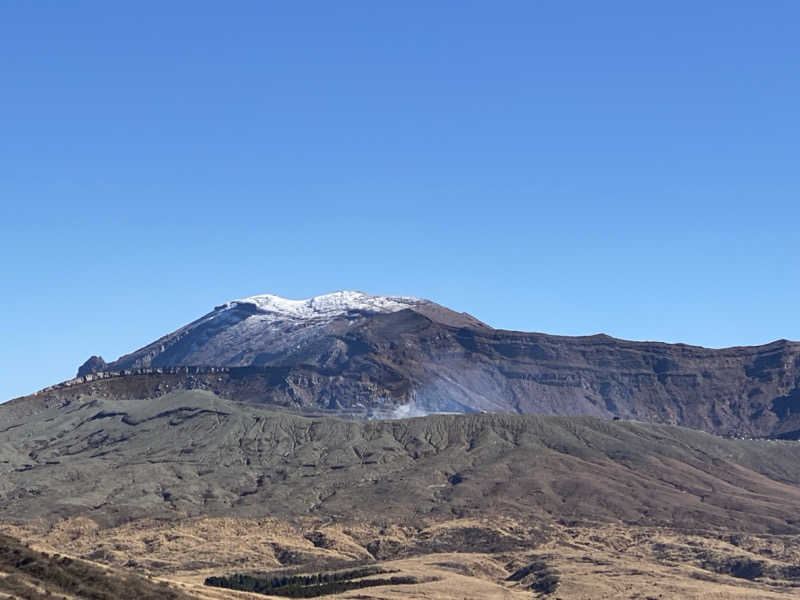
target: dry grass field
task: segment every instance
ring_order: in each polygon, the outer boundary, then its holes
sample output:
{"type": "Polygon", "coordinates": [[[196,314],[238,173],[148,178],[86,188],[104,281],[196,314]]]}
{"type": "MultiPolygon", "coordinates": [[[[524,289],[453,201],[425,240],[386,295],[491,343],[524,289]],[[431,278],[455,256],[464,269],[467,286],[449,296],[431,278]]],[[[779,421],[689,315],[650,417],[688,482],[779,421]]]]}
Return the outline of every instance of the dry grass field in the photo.
{"type": "Polygon", "coordinates": [[[178,522],[139,521],[105,529],[85,518],[63,521],[51,527],[3,525],[3,531],[20,537],[38,549],[65,554],[166,581],[198,599],[261,598],[265,596],[203,586],[206,577],[233,573],[290,571],[299,574],[336,570],[348,565],[374,564],[392,572],[424,581],[415,585],[378,586],[331,595],[336,598],[400,600],[407,598],[457,600],[543,598],[570,600],[627,599],[790,599],[800,595],[800,540],[795,536],[675,531],[663,528],[632,527],[619,524],[554,524],[533,528],[506,518],[496,523],[489,520],[452,520],[418,530],[396,526],[383,529],[356,525],[313,523],[293,524],[267,519],[196,519],[178,522]],[[497,552],[431,552],[424,549],[457,537],[463,540],[464,530],[500,545],[497,552]],[[502,546],[502,541],[512,535],[527,536],[531,543],[502,546]],[[551,589],[536,591],[543,580],[551,581],[551,589]]]}

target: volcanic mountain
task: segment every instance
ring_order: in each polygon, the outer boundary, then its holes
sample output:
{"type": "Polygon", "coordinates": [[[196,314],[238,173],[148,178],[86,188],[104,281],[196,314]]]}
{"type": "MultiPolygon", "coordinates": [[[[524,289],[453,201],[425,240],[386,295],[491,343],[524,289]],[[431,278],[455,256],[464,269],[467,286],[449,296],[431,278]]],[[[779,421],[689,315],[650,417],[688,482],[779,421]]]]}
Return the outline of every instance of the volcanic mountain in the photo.
{"type": "Polygon", "coordinates": [[[0,535],[0,596],[36,598],[56,593],[78,598],[102,598],[90,590],[75,590],[85,572],[99,587],[128,589],[142,597],[188,594],[209,600],[245,596],[201,584],[264,581],[268,592],[303,598],[341,591],[335,598],[461,600],[465,597],[590,600],[602,598],[793,598],[800,584],[797,507],[800,502],[800,443],[786,439],[726,439],[673,424],[678,423],[719,433],[792,438],[800,428],[800,344],[782,341],[761,347],[714,350],[681,345],[503,331],[426,300],[339,292],[302,301],[260,295],[222,304],[200,319],[110,364],[94,356],[75,379],[0,405],[0,531],[33,545],[39,553],[0,535]],[[412,415],[422,411],[496,414],[437,414],[421,418],[380,420],[373,417],[412,415]],[[106,572],[72,558],[98,562],[115,570],[106,572]],[[131,572],[169,580],[123,579],[131,572]]]}
{"type": "MultiPolygon", "coordinates": [[[[196,366],[290,366],[308,364],[338,369],[360,351],[351,330],[375,329],[375,319],[398,313],[406,318],[418,319],[453,328],[489,329],[486,325],[467,314],[455,312],[427,300],[406,297],[374,296],[352,291],[341,291],[304,300],[291,300],[268,294],[250,297],[222,304],[203,317],[106,366],[109,371],[147,367],[196,366]]],[[[375,333],[388,337],[394,332],[384,329],[375,333]]],[[[401,325],[388,321],[399,333],[401,325]]]]}
{"type": "Polygon", "coordinates": [[[752,437],[767,436],[797,438],[800,434],[800,343],[781,340],[763,346],[711,349],[681,344],[627,341],[601,335],[570,337],[494,329],[469,314],[454,311],[429,300],[341,291],[305,300],[290,300],[267,294],[222,303],[207,315],[109,364],[94,356],[79,371],[80,378],[67,383],[84,384],[91,373],[119,373],[125,381],[91,379],[92,386],[113,386],[118,395],[148,395],[177,388],[205,388],[235,399],[308,409],[369,414],[423,414],[431,412],[505,412],[616,417],[688,426],[719,434],[752,437]]]}

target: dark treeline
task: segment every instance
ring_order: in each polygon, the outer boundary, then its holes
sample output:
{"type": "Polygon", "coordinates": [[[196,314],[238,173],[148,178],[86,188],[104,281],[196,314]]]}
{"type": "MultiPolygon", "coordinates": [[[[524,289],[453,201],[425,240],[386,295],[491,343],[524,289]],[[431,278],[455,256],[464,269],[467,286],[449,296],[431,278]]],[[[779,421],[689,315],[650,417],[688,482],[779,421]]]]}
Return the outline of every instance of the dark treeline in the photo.
{"type": "Polygon", "coordinates": [[[390,573],[379,567],[367,567],[360,569],[345,571],[275,577],[259,577],[251,575],[237,574],[221,577],[210,577],[205,580],[206,585],[222,588],[295,598],[310,598],[328,594],[345,592],[351,590],[384,585],[398,585],[419,583],[418,578],[406,576],[393,576],[388,578],[370,579],[361,579],[368,576],[390,573]]]}

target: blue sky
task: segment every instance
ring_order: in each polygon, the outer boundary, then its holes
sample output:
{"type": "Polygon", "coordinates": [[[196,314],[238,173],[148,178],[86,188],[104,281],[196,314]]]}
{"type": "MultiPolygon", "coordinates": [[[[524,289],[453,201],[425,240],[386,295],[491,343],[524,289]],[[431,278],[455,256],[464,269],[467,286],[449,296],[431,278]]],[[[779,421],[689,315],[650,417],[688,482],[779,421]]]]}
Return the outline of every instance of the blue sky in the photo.
{"type": "Polygon", "coordinates": [[[800,252],[796,227],[800,216],[800,48],[796,34],[800,5],[795,2],[245,2],[76,2],[0,2],[0,359],[0,401],[68,378],[90,353],[114,359],[203,314],[222,301],[266,291],[298,299],[342,288],[427,297],[500,327],[571,335],[605,332],[623,338],[677,341],[710,346],[757,344],[780,338],[800,339],[800,252]]]}

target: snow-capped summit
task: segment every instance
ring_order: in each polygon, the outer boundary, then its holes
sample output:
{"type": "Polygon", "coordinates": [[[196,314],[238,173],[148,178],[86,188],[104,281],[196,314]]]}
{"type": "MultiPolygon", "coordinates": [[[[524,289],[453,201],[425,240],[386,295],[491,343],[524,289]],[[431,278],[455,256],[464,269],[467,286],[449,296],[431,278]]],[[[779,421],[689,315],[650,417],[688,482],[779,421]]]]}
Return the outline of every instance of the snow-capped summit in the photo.
{"type": "Polygon", "coordinates": [[[343,290],[306,299],[299,300],[289,299],[270,294],[264,294],[247,297],[227,303],[222,307],[229,308],[236,305],[251,305],[256,307],[259,312],[275,314],[286,318],[299,319],[307,319],[332,318],[353,311],[359,311],[381,313],[388,313],[414,307],[427,301],[412,297],[371,295],[358,291],[343,290]]]}
{"type": "Polygon", "coordinates": [[[297,364],[333,364],[349,356],[348,343],[342,340],[359,328],[370,331],[372,322],[385,324],[387,315],[408,310],[427,320],[453,327],[488,327],[472,316],[456,312],[425,299],[401,296],[370,295],[363,292],[344,290],[305,299],[289,299],[271,294],[261,294],[223,303],[207,314],[179,329],[101,368],[112,371],[145,367],[193,366],[255,366],[297,364]]]}

